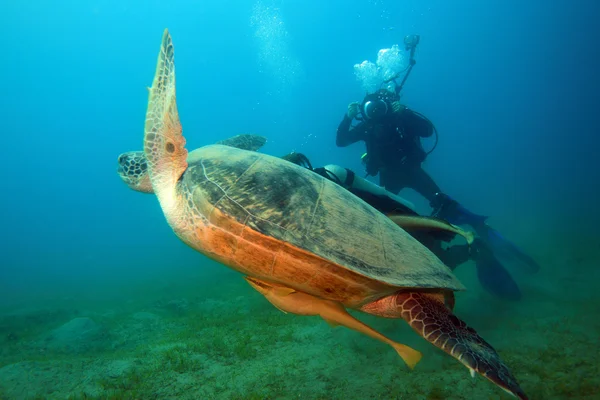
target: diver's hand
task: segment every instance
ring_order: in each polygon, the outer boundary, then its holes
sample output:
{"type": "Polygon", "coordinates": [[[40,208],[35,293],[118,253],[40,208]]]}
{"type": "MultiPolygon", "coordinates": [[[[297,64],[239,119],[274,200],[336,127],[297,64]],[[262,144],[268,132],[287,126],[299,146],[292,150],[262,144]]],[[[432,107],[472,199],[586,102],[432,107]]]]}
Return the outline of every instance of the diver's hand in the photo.
{"type": "Polygon", "coordinates": [[[393,113],[399,113],[403,112],[406,108],[406,106],[402,105],[400,102],[396,101],[391,103],[393,113]]]}
{"type": "Polygon", "coordinates": [[[348,109],[347,114],[348,118],[353,119],[358,115],[360,106],[360,103],[356,102],[353,102],[348,105],[348,109]]]}

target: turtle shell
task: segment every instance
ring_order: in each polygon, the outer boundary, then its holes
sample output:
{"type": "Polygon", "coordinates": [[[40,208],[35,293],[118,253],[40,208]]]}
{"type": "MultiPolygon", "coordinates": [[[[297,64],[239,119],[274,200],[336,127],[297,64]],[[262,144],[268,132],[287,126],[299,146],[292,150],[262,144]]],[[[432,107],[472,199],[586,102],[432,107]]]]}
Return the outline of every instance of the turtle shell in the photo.
{"type": "Polygon", "coordinates": [[[207,225],[227,230],[230,223],[223,223],[217,216],[227,216],[241,225],[279,242],[284,242],[367,278],[396,287],[409,288],[431,288],[463,291],[463,286],[448,268],[430,251],[410,235],[372,207],[340,186],[306,169],[272,156],[219,145],[212,145],[195,150],[188,159],[188,167],[181,180],[180,188],[193,214],[200,214],[207,225]]]}

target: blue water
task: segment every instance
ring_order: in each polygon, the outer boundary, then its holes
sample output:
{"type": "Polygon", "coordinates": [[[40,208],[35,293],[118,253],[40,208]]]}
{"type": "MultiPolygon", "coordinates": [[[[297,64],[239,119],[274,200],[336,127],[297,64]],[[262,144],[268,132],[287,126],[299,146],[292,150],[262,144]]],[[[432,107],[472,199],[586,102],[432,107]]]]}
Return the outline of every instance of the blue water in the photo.
{"type": "Polygon", "coordinates": [[[417,64],[405,87],[403,102],[431,118],[440,133],[440,144],[425,166],[443,189],[480,213],[508,218],[498,221],[508,228],[522,217],[554,230],[594,229],[599,221],[597,150],[598,114],[597,37],[595,25],[598,10],[593,1],[528,2],[506,1],[347,1],[267,1],[171,2],[100,1],[26,2],[10,1],[1,5],[0,24],[3,38],[1,112],[3,122],[1,219],[2,223],[2,262],[0,290],[3,294],[67,282],[84,285],[90,279],[119,279],[162,266],[135,262],[140,253],[152,260],[186,260],[185,251],[166,226],[155,200],[128,192],[114,173],[119,152],[141,148],[145,107],[162,30],[168,26],[174,38],[178,70],[178,101],[189,149],[240,133],[258,133],[270,138],[265,151],[280,155],[292,150],[308,153],[315,165],[334,162],[362,172],[359,157],[364,148],[362,143],[348,148],[335,148],[335,130],[349,102],[360,100],[364,94],[353,73],[353,64],[374,59],[378,50],[401,42],[404,35],[417,33],[423,36],[416,55],[417,64]]]}
{"type": "MultiPolygon", "coordinates": [[[[93,290],[104,283],[117,283],[123,287],[169,276],[191,276],[199,256],[173,236],[154,197],[128,191],[116,174],[116,158],[121,152],[141,149],[148,87],[152,81],[160,40],[164,27],[171,31],[176,53],[179,110],[189,150],[241,133],[257,133],[270,140],[262,151],[279,156],[293,150],[307,154],[315,166],[333,162],[363,173],[360,156],[365,150],[362,143],[346,148],[335,148],[335,132],[349,102],[362,100],[364,93],[354,75],[353,65],[367,59],[374,60],[379,49],[402,43],[405,34],[421,34],[416,65],[403,91],[402,102],[432,119],[440,134],[439,145],[424,166],[444,190],[478,213],[492,216],[490,222],[537,257],[544,258],[543,247],[568,238],[598,238],[600,177],[598,157],[599,111],[599,6],[592,0],[516,1],[445,0],[211,1],[27,1],[7,0],[0,5],[1,58],[0,127],[0,233],[0,305],[59,294],[93,290]]],[[[425,211],[428,205],[411,191],[403,193],[425,211]]]]}

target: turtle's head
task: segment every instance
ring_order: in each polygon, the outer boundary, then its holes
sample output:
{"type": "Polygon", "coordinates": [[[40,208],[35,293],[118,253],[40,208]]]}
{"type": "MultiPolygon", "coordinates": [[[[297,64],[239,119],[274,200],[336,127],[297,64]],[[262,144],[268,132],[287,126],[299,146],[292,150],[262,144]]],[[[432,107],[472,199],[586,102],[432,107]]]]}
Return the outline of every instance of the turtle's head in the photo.
{"type": "Polygon", "coordinates": [[[149,177],[146,157],[143,151],[129,151],[131,152],[122,153],[118,158],[118,164],[119,164],[117,172],[123,181],[133,190],[146,193],[154,193],[149,177]]]}

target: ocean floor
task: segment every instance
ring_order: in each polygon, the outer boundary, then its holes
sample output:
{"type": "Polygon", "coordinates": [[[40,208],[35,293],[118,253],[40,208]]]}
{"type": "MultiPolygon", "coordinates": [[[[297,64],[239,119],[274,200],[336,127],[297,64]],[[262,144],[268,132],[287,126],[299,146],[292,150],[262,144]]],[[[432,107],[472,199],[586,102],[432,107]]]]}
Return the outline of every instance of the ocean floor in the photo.
{"type": "MultiPolygon", "coordinates": [[[[201,280],[172,277],[156,283],[104,288],[16,305],[0,310],[0,399],[415,399],[507,399],[512,398],[482,377],[471,378],[466,368],[416,335],[403,321],[376,318],[356,313],[361,319],[392,338],[422,351],[424,359],[410,372],[391,347],[344,328],[331,328],[319,317],[301,317],[280,312],[246,284],[237,273],[214,266],[214,278],[201,280]]],[[[482,291],[476,282],[472,264],[461,265],[457,275],[473,290],[458,294],[456,313],[496,348],[531,399],[600,399],[600,239],[566,251],[548,250],[539,257],[544,269],[535,276],[517,275],[526,297],[517,303],[499,301],[482,291]]]]}

